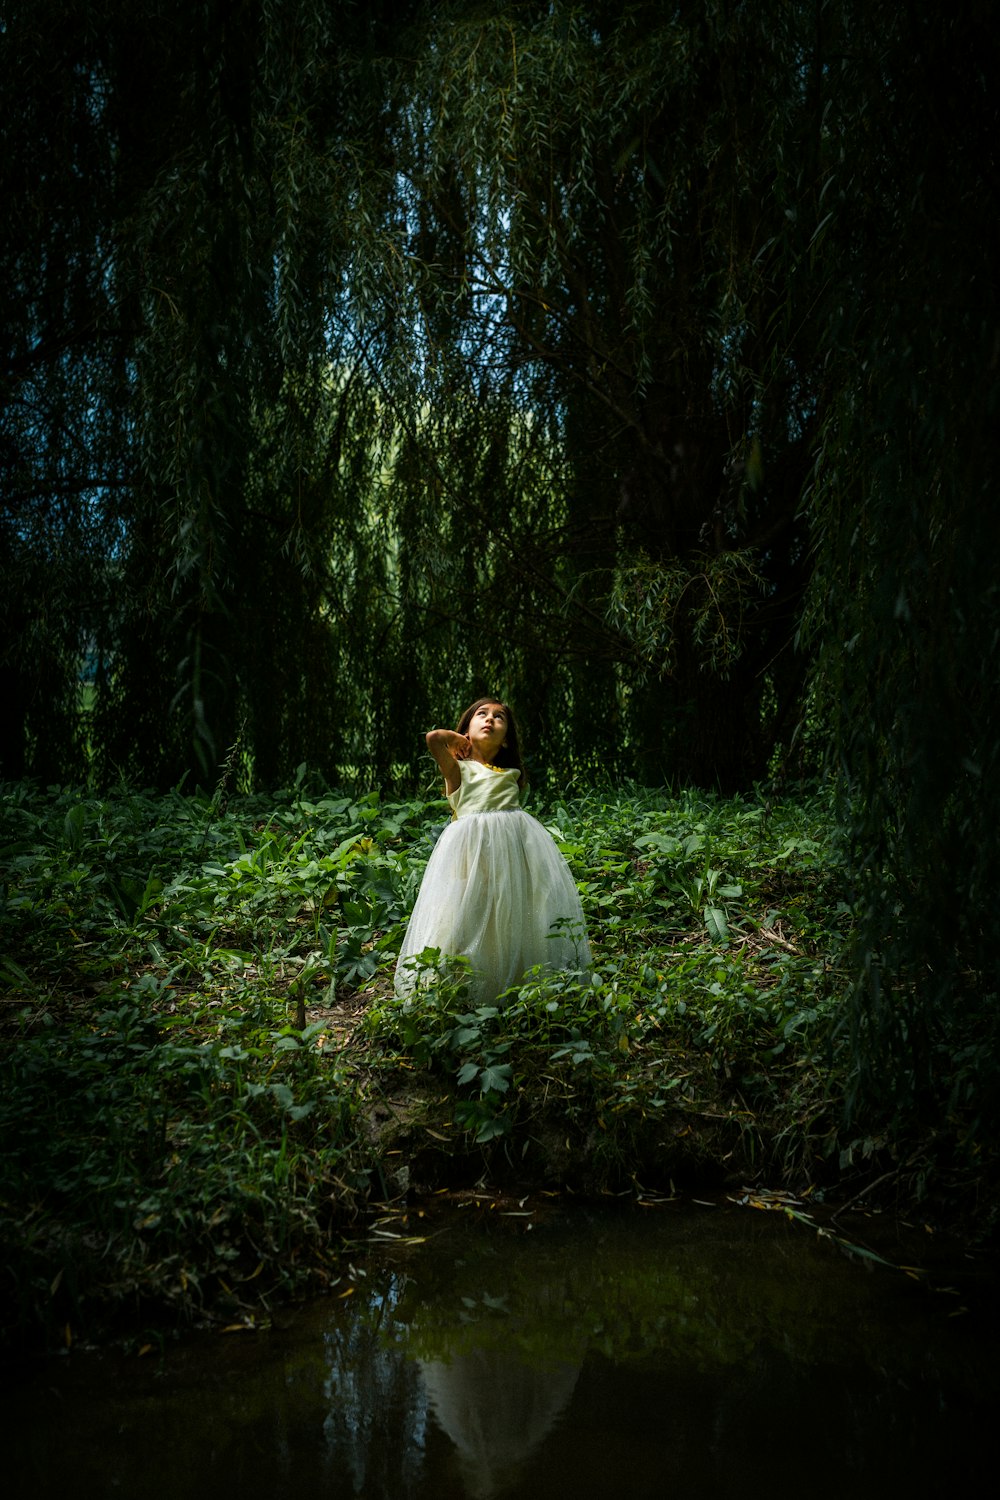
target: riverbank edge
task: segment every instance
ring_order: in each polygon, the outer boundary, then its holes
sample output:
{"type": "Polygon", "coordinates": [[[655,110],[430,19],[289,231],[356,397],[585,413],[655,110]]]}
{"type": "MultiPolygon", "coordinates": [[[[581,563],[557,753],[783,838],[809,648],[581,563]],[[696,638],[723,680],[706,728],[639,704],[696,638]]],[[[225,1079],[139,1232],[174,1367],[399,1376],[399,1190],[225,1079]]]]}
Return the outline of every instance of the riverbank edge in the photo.
{"type": "Polygon", "coordinates": [[[755,1117],[724,1106],[723,1091],[656,1112],[619,1110],[613,1120],[566,1111],[545,1077],[536,1090],[522,1084],[510,1127],[484,1144],[455,1121],[460,1094],[431,1073],[415,1073],[399,1056],[380,1056],[366,1040],[357,1059],[360,1088],[354,1138],[328,1171],[320,1148],[313,1152],[313,1220],[287,1242],[284,1255],[262,1257],[249,1232],[224,1271],[200,1266],[194,1238],[190,1263],[171,1278],[125,1274],[116,1285],[113,1244],[97,1245],[93,1225],[52,1225],[48,1240],[14,1246],[6,1222],[0,1355],[116,1344],[139,1348],[185,1330],[261,1330],[286,1306],[341,1289],[350,1270],[386,1240],[407,1240],[443,1198],[510,1205],[557,1198],[579,1206],[617,1201],[641,1207],[676,1202],[735,1202],[785,1213],[854,1254],[891,1264],[869,1246],[874,1222],[902,1224],[911,1243],[962,1246],[989,1259],[996,1256],[1000,1190],[997,1182],[925,1177],[940,1144],[929,1137],[906,1152],[883,1142],[862,1162],[846,1161],[834,1136],[803,1132],[791,1160],[787,1141],[788,1119],[755,1117]]]}

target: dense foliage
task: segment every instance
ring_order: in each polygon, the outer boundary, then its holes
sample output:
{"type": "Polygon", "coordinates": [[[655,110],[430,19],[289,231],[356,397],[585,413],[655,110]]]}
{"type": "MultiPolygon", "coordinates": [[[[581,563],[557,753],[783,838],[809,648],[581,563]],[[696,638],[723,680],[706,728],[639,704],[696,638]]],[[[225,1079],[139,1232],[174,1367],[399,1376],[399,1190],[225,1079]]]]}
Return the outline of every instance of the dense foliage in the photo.
{"type": "Polygon", "coordinates": [[[863,1185],[873,1174],[902,1166],[885,1140],[844,1134],[838,1118],[842,1077],[829,1027],[844,983],[838,960],[849,918],[830,848],[830,807],[625,790],[535,803],[578,878],[597,959],[592,977],[533,975],[498,1007],[475,1008],[463,992],[461,973],[407,1005],[393,998],[391,977],[403,923],[444,811],[443,804],[312,794],[303,786],[274,800],[209,798],[9,792],[5,802],[6,886],[0,940],[4,989],[0,1131],[19,1146],[0,1162],[4,1323],[24,1336],[79,1337],[113,1319],[244,1315],[297,1287],[322,1285],[364,1206],[471,1172],[556,1188],[652,1190],[724,1180],[863,1185]]]}
{"type": "MultiPolygon", "coordinates": [[[[898,533],[868,491],[950,444],[990,411],[978,373],[991,361],[988,44],[977,6],[921,22],[889,5],[503,6],[174,1],[9,4],[0,34],[4,87],[3,382],[4,771],[177,782],[186,770],[205,785],[237,739],[256,783],[286,779],[303,756],[332,777],[370,767],[382,779],[413,766],[418,726],[451,714],[485,682],[521,702],[543,758],[638,765],[642,780],[748,787],[801,723],[808,652],[794,642],[816,557],[840,599],[851,572],[839,545],[859,527],[881,572],[898,533]],[[968,306],[935,296],[959,241],[968,306]],[[92,681],[89,717],[80,716],[80,667],[92,681]]],[[[942,462],[973,508],[990,459],[973,457],[984,475],[942,462]]],[[[825,645],[835,615],[813,615],[825,645]]]]}
{"type": "MultiPolygon", "coordinates": [[[[836,213],[822,231],[826,269],[824,357],[832,397],[817,430],[814,477],[806,497],[819,543],[806,624],[820,652],[817,676],[844,785],[843,817],[862,924],[858,944],[861,973],[851,1012],[857,1095],[881,1112],[917,1112],[939,1129],[943,1156],[952,1150],[953,1122],[971,1110],[986,1131],[1000,1124],[1000,935],[992,828],[997,826],[1000,588],[994,564],[1000,542],[1000,510],[995,504],[1000,347],[995,266],[998,250],[998,49],[995,6],[972,4],[938,16],[925,7],[907,6],[896,44],[909,65],[894,71],[877,129],[854,136],[833,183],[853,214],[836,213]]],[[[874,52],[843,67],[837,111],[850,118],[887,78],[888,56],[874,52]]]]}

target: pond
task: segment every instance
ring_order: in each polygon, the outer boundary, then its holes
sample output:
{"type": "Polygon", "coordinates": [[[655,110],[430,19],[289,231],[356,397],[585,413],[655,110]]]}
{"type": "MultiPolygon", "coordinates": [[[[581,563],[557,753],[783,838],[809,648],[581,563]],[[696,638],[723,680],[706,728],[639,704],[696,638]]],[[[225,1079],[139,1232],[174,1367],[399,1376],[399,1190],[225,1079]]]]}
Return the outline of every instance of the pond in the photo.
{"type": "Polygon", "coordinates": [[[462,1497],[757,1497],[794,1489],[821,1497],[916,1497],[983,1491],[995,1466],[996,1346],[992,1278],[977,1291],[849,1255],[805,1222],[720,1199],[715,1206],[666,1202],[597,1211],[556,1202],[463,1196],[375,1231],[383,1246],[358,1259],[328,1299],[276,1315],[268,1329],[202,1334],[143,1354],[80,1352],[43,1361],[7,1381],[3,1409],[11,1496],[179,1497],[398,1500],[462,1497]]]}

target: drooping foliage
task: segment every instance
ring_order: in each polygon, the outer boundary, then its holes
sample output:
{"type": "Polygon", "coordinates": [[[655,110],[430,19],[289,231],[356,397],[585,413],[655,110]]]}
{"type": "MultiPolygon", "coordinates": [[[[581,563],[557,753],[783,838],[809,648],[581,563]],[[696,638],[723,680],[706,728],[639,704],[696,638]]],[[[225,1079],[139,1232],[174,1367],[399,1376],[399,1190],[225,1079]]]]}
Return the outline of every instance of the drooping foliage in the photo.
{"type": "Polygon", "coordinates": [[[825,362],[831,397],[819,426],[809,504],[820,545],[808,623],[821,647],[819,676],[844,777],[846,827],[865,924],[859,946],[863,967],[851,1016],[859,1095],[870,1105],[919,1111],[971,1165],[1000,1103],[1000,974],[995,839],[1000,813],[998,791],[1000,588],[1000,510],[995,501],[1000,383],[997,285],[1000,110],[997,91],[1000,63],[993,6],[963,5],[932,15],[920,7],[862,7],[844,17],[844,44],[830,59],[837,79],[827,123],[832,142],[829,200],[837,207],[823,233],[822,258],[835,271],[822,295],[825,362]],[[882,89],[877,129],[858,130],[856,122],[882,89]]]}
{"type": "MultiPolygon", "coordinates": [[[[815,350],[795,351],[785,285],[769,271],[787,219],[774,193],[776,98],[796,117],[816,107],[796,78],[801,42],[792,23],[773,31],[716,7],[663,18],[655,6],[586,14],[567,7],[365,7],[313,4],[72,5],[14,6],[4,37],[16,136],[33,134],[43,101],[33,62],[52,48],[52,89],[73,99],[65,139],[38,142],[40,191],[11,183],[18,214],[7,228],[13,336],[31,355],[43,407],[62,389],[79,431],[71,453],[54,412],[10,424],[9,547],[26,547],[29,511],[51,547],[69,534],[51,506],[55,467],[72,468],[73,522],[93,533],[90,611],[64,609],[60,693],[41,688],[23,624],[7,665],[30,709],[12,725],[6,764],[72,768],[83,748],[55,728],[54,700],[73,718],[82,648],[97,675],[92,747],[99,772],[175,780],[189,767],[204,779],[241,734],[259,780],[274,780],[304,757],[327,771],[372,762],[381,774],[414,758],[417,724],[452,715],[471,690],[488,685],[518,699],[546,755],[638,769],[645,776],[737,785],[754,777],[792,721],[802,669],[789,647],[807,562],[798,498],[816,402],[807,394],[815,350]],[[55,275],[49,246],[59,243],[71,277],[55,275]]],[[[34,398],[13,351],[7,378],[11,412],[34,398]]],[[[30,594],[20,613],[39,630],[30,594]]]]}
{"type": "Polygon", "coordinates": [[[444,19],[418,93],[431,99],[422,198],[437,210],[431,262],[441,269],[428,293],[474,328],[498,321],[511,380],[533,409],[556,412],[569,470],[563,479],[571,534],[564,544],[581,653],[587,662],[585,710],[620,724],[643,775],[733,784],[761,772],[777,728],[761,714],[765,692],[784,710],[797,670],[787,649],[804,578],[805,544],[798,502],[815,402],[809,391],[816,349],[796,347],[797,310],[771,264],[785,240],[784,177],[771,137],[778,98],[785,130],[802,134],[812,102],[796,79],[802,44],[795,27],[714,5],[663,11],[657,7],[540,8],[530,25],[515,26],[509,13],[444,19]],[[596,605],[602,640],[586,628],[596,605]]]}
{"type": "Polygon", "coordinates": [[[4,560],[12,643],[4,658],[15,703],[3,767],[63,774],[81,770],[80,746],[55,714],[77,724],[81,668],[93,674],[96,701],[90,723],[96,773],[174,782],[188,771],[213,781],[227,748],[242,738],[262,779],[278,778],[305,757],[332,770],[368,705],[350,670],[371,641],[354,611],[373,591],[366,569],[379,566],[370,454],[360,475],[356,453],[342,462],[337,449],[367,430],[372,397],[362,382],[336,381],[338,342],[330,331],[351,243],[350,203],[360,181],[355,140],[375,151],[384,95],[371,67],[383,50],[380,8],[206,3],[85,6],[53,2],[9,7],[3,35],[5,87],[13,149],[6,154],[4,270],[6,295],[4,560]],[[334,606],[350,598],[350,631],[337,634],[334,606]],[[79,532],[94,576],[81,586],[79,532]],[[40,588],[28,574],[56,556],[40,588]]]}

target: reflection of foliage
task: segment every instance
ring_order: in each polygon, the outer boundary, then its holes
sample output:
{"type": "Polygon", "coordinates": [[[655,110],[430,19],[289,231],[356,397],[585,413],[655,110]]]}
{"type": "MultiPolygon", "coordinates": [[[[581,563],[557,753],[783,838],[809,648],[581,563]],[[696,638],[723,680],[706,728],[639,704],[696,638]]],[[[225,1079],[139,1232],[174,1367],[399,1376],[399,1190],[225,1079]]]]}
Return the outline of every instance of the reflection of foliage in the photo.
{"type": "MultiPolygon", "coordinates": [[[[327,1297],[299,1307],[287,1328],[277,1319],[274,1333],[169,1343],[161,1357],[94,1358],[81,1351],[26,1372],[4,1395],[7,1425],[22,1436],[8,1454],[9,1493],[148,1493],[151,1462],[164,1493],[190,1494],[193,1455],[219,1495],[362,1496],[396,1500],[455,1494],[452,1446],[435,1440],[417,1342],[422,1340],[432,1360],[447,1361],[456,1303],[482,1309],[483,1289],[513,1287],[518,1316],[532,1318],[532,1277],[538,1302],[566,1297],[584,1353],[561,1455],[578,1468],[600,1460],[595,1445],[620,1439],[624,1463],[640,1449],[632,1402],[639,1402],[648,1460],[660,1469],[638,1493],[664,1495],[664,1469],[686,1450],[687,1493],[728,1495],[772,1489],[776,1462],[803,1472],[830,1454],[835,1484],[810,1483],[823,1496],[850,1492],[840,1476],[883,1459],[888,1482],[860,1492],[896,1494],[888,1468],[923,1420],[947,1446],[933,1449],[948,1480],[965,1473],[964,1459],[987,1454],[995,1349],[989,1334],[958,1326],[913,1285],[864,1275],[781,1222],[761,1224],[742,1212],[681,1209],[677,1204],[648,1217],[575,1211],[522,1237],[499,1236],[497,1226],[448,1226],[427,1248],[366,1259],[365,1270],[327,1297]],[[697,1332],[702,1307],[721,1332],[713,1341],[697,1332]],[[726,1483],[711,1483],[724,1462],[726,1483]],[[580,1429],[595,1414],[594,1431],[580,1429]]],[[[620,1482],[605,1485],[527,1485],[522,1495],[621,1494],[620,1482]]],[[[579,1347],[560,1333],[552,1307],[543,1312],[555,1349],[579,1347]]],[[[946,1483],[914,1493],[949,1493],[946,1483]]],[[[532,1353],[523,1361],[530,1389],[532,1353]]]]}
{"type": "Polygon", "coordinates": [[[655,1349],[658,1355],[683,1354],[693,1368],[736,1362],[748,1353],[753,1341],[741,1327],[724,1328],[713,1309],[677,1269],[653,1260],[637,1267],[631,1252],[628,1261],[603,1263],[576,1242],[571,1260],[553,1261],[542,1252],[525,1255],[509,1240],[500,1253],[474,1254],[452,1269],[453,1284],[432,1288],[423,1274],[412,1296],[404,1297],[399,1312],[406,1325],[406,1349],[421,1360],[444,1360],[475,1350],[493,1349],[510,1352],[535,1369],[579,1361],[590,1348],[620,1362],[643,1361],[655,1349]],[[497,1279],[503,1286],[502,1297],[483,1292],[480,1287],[491,1284],[491,1263],[498,1260],[497,1279]]]}
{"type": "MultiPolygon", "coordinates": [[[[330,1318],[323,1332],[322,1422],[325,1442],[339,1454],[350,1471],[353,1494],[408,1495],[416,1491],[422,1460],[425,1414],[417,1374],[400,1355],[397,1332],[397,1308],[402,1281],[390,1271],[379,1275],[370,1289],[362,1282],[345,1316],[330,1318]]],[[[342,1493],[338,1483],[327,1491],[331,1496],[342,1493]]]]}
{"type": "Polygon", "coordinates": [[[693,1371],[742,1365],[760,1345],[771,1345],[797,1363],[858,1362],[878,1368],[894,1357],[904,1369],[922,1335],[894,1328],[889,1348],[878,1327],[893,1316],[885,1301],[885,1289],[825,1252],[787,1221],[750,1222],[719,1209],[714,1218],[638,1220],[634,1211],[615,1215],[581,1215],[577,1221],[537,1229],[528,1236],[454,1228],[420,1253],[419,1272],[405,1288],[396,1310],[407,1354],[422,1360],[445,1360],[475,1349],[508,1350],[530,1367],[581,1362],[585,1354],[599,1354],[617,1365],[673,1364],[693,1371]]]}

